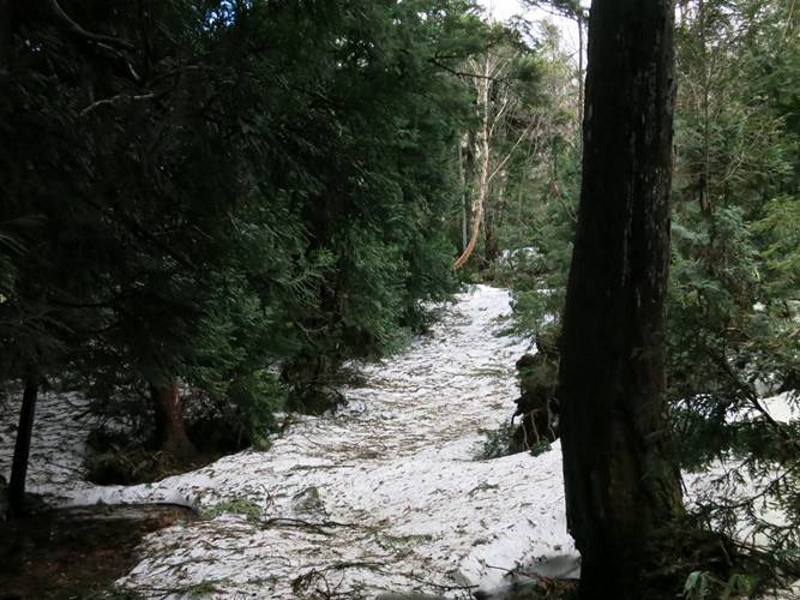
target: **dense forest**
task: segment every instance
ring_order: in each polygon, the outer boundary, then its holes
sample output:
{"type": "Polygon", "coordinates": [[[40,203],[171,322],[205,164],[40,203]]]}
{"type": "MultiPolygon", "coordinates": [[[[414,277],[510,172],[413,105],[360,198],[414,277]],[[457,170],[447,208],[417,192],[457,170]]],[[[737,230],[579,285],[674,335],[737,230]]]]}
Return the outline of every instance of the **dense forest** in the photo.
{"type": "MultiPolygon", "coordinates": [[[[460,359],[491,348],[488,366],[515,373],[519,392],[502,397],[476,462],[553,460],[562,482],[559,505],[582,559],[580,578],[528,573],[529,585],[485,593],[469,578],[412,591],[458,598],[754,598],[786,588],[800,576],[800,67],[800,8],[794,0],[593,0],[525,0],[523,15],[503,23],[469,0],[0,0],[0,409],[3,423],[0,480],[8,536],[24,536],[26,518],[58,505],[51,490],[25,488],[32,454],[37,452],[37,404],[82,424],[80,480],[98,486],[135,486],[221,464],[232,456],[274,456],[293,428],[330,421],[341,428],[360,386],[396,377],[373,366],[398,364],[438,335],[460,341],[424,368],[444,373],[432,397],[458,385],[460,359]],[[511,312],[480,325],[529,346],[516,354],[448,319],[448,310],[491,297],[487,287],[509,289],[511,312]],[[705,494],[680,479],[711,478],[705,494]]],[[[342,526],[333,513],[317,520],[262,516],[274,501],[268,490],[264,506],[228,499],[206,509],[205,519],[237,512],[267,528],[290,522],[316,532],[342,526]]],[[[297,598],[374,598],[375,590],[331,586],[328,565],[298,575],[290,587],[297,598]]],[[[432,418],[426,443],[447,440],[459,409],[432,418]]],[[[145,597],[226,592],[200,585],[191,588],[127,591],[145,597]]],[[[391,445],[394,425],[376,419],[367,436],[391,445]]],[[[127,597],[116,587],[44,597],[127,597]]],[[[489,403],[474,381],[453,401],[489,403]]],[[[302,506],[321,504],[317,483],[307,484],[302,506]]],[[[337,563],[337,570],[375,564],[362,557],[337,563]]],[[[495,308],[458,308],[475,320],[495,308]]],[[[418,442],[411,436],[392,451],[399,456],[418,442]]],[[[22,544],[0,547],[10,562],[22,544]]],[[[502,569],[517,574],[522,556],[502,569]]]]}

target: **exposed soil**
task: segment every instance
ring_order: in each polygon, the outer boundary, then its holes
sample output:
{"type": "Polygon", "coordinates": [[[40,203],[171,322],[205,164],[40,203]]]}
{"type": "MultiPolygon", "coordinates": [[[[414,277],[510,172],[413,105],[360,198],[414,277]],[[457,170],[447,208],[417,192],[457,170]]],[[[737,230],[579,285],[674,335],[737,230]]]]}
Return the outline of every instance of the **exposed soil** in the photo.
{"type": "Polygon", "coordinates": [[[191,510],[173,505],[96,505],[92,506],[47,510],[12,522],[0,523],[0,600],[25,599],[98,598],[112,588],[114,581],[127,573],[139,560],[136,548],[145,534],[182,522],[194,519],[195,515],[191,510]]]}

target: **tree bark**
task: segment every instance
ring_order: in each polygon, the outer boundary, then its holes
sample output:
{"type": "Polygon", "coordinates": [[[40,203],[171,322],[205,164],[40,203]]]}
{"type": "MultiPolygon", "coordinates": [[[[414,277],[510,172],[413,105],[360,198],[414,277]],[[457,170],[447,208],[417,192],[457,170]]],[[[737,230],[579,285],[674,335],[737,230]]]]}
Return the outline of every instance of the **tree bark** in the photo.
{"type": "Polygon", "coordinates": [[[504,173],[501,173],[498,184],[494,185],[493,188],[496,195],[496,201],[486,206],[485,213],[484,244],[484,267],[489,268],[494,261],[500,256],[500,242],[498,234],[498,230],[500,226],[500,218],[503,213],[505,200],[504,196],[506,183],[504,173]]]}
{"type": "Polygon", "coordinates": [[[0,0],[0,74],[10,71],[13,48],[13,0],[0,0]]]}
{"type": "Polygon", "coordinates": [[[196,449],[189,439],[183,415],[182,405],[177,384],[167,385],[157,385],[151,384],[151,397],[155,411],[156,436],[161,449],[179,459],[186,459],[196,455],[196,449]]]}
{"type": "Polygon", "coordinates": [[[582,126],[583,121],[584,99],[584,68],[583,64],[584,60],[584,19],[583,10],[579,5],[576,15],[576,19],[578,27],[578,41],[579,39],[578,51],[578,126],[582,126]]]}
{"type": "Polygon", "coordinates": [[[488,206],[485,212],[484,243],[484,265],[487,269],[500,254],[499,247],[499,242],[497,234],[496,217],[496,211],[498,207],[488,206]]]}
{"type": "Polygon", "coordinates": [[[476,152],[480,157],[480,172],[479,170],[477,196],[473,204],[471,233],[466,246],[453,266],[457,271],[468,261],[475,249],[478,241],[487,197],[491,180],[491,155],[490,139],[492,130],[491,108],[489,104],[493,67],[487,54],[482,71],[482,76],[476,80],[478,95],[478,106],[482,112],[481,125],[477,135],[476,152]]]}
{"type": "Polygon", "coordinates": [[[37,374],[33,369],[26,376],[19,422],[17,432],[10,479],[8,491],[9,513],[12,518],[24,514],[26,480],[39,385],[37,374]]]}
{"type": "MultiPolygon", "coordinates": [[[[480,65],[474,60],[469,61],[477,94],[477,107],[480,117],[480,125],[475,135],[474,154],[480,161],[476,184],[476,194],[472,208],[472,222],[470,236],[461,254],[452,267],[456,270],[464,266],[473,254],[479,240],[481,227],[485,225],[483,220],[491,218],[492,207],[488,206],[492,181],[504,168],[522,142],[529,137],[536,123],[535,119],[524,129],[505,154],[498,161],[495,150],[496,139],[500,134],[500,126],[517,107],[517,99],[513,98],[509,89],[500,82],[510,66],[512,59],[507,56],[487,51],[483,57],[480,65]],[[495,84],[500,84],[499,91],[495,84]]],[[[493,258],[492,253],[500,254],[490,246],[484,254],[485,263],[493,258]]],[[[492,241],[496,236],[496,231],[486,231],[487,240],[492,241]]]]}
{"type": "Polygon", "coordinates": [[[672,126],[674,101],[673,0],[595,0],[590,15],[582,180],[579,221],[568,286],[564,319],[558,395],[562,410],[562,440],[568,523],[582,557],[580,596],[583,600],[613,597],[619,600],[644,598],[642,587],[643,560],[651,534],[682,510],[679,470],[667,460],[668,425],[665,413],[663,350],[663,309],[667,283],[669,248],[669,197],[672,163],[672,126]]]}
{"type": "Polygon", "coordinates": [[[462,202],[462,220],[461,224],[462,242],[461,248],[463,253],[468,243],[469,215],[469,205],[466,181],[466,170],[464,164],[463,142],[459,140],[458,152],[459,170],[459,175],[461,188],[462,202]]]}

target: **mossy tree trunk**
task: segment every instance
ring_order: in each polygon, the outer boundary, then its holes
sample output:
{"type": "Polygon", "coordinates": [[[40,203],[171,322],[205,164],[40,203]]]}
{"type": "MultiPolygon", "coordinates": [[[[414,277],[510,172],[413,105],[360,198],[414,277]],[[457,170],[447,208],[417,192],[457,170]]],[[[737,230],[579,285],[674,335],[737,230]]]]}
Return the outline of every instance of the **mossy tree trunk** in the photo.
{"type": "Polygon", "coordinates": [[[682,510],[679,471],[667,460],[668,424],[665,414],[662,336],[669,253],[669,204],[674,94],[673,25],[674,13],[672,0],[594,0],[590,16],[584,135],[583,177],[578,228],[566,299],[559,381],[568,523],[582,556],[581,599],[642,599],[642,566],[650,534],[682,510]]]}

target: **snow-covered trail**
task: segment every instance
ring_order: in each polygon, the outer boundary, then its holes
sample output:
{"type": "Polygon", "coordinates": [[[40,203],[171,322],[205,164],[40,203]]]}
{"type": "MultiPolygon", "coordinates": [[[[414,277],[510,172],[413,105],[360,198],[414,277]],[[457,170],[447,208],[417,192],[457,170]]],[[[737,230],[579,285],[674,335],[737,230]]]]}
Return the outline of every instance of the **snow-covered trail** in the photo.
{"type": "MultiPolygon", "coordinates": [[[[43,394],[37,412],[28,481],[29,491],[44,495],[51,503],[67,505],[171,502],[198,507],[208,518],[180,523],[147,536],[140,547],[141,562],[119,583],[151,597],[192,597],[290,599],[372,599],[384,592],[425,592],[453,598],[472,598],[471,591],[497,589],[511,570],[554,576],[577,575],[579,558],[566,528],[560,444],[536,458],[527,453],[486,461],[474,459],[485,434],[510,417],[517,393],[513,364],[531,346],[527,340],[500,335],[498,318],[510,312],[508,292],[486,286],[475,286],[445,308],[441,322],[399,355],[363,368],[364,386],[342,390],[349,404],[332,416],[297,418],[267,452],[248,451],[227,457],[196,471],[140,486],[97,486],[84,481],[83,460],[88,422],[75,416],[85,412],[86,402],[73,394],[43,394]]],[[[705,495],[734,499],[736,492],[714,482],[726,465],[714,465],[706,475],[685,474],[688,502],[705,495]]],[[[16,422],[14,411],[0,412],[0,474],[9,475],[16,422]]],[[[764,402],[779,409],[787,407],[786,398],[777,397],[764,402]]],[[[800,582],[796,585],[781,598],[798,598],[800,582]]],[[[786,420],[799,418],[795,412],[786,412],[786,420]]],[[[757,491],[756,484],[739,487],[757,491]]]]}
{"type": "Polygon", "coordinates": [[[512,365],[529,347],[528,341],[499,335],[498,318],[510,311],[507,291],[477,285],[446,309],[442,320],[401,354],[364,368],[365,386],[343,390],[349,405],[332,416],[299,418],[268,452],[249,451],[226,457],[202,469],[149,485],[98,487],[83,482],[80,476],[80,428],[58,416],[64,405],[42,407],[35,440],[30,491],[49,492],[68,504],[172,501],[225,512],[215,518],[171,527],[148,536],[142,546],[142,562],[120,583],[143,592],[161,596],[168,590],[203,589],[219,597],[294,598],[320,597],[371,598],[384,591],[423,591],[453,597],[468,597],[465,587],[492,588],[502,583],[506,571],[553,556],[566,571],[575,567],[576,553],[565,528],[560,446],[536,458],[525,453],[489,461],[475,461],[476,449],[488,431],[510,416],[517,393],[512,365]],[[47,464],[47,450],[60,447],[59,465],[47,464]],[[261,513],[250,519],[236,512],[237,506],[261,513]]]}

